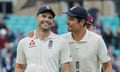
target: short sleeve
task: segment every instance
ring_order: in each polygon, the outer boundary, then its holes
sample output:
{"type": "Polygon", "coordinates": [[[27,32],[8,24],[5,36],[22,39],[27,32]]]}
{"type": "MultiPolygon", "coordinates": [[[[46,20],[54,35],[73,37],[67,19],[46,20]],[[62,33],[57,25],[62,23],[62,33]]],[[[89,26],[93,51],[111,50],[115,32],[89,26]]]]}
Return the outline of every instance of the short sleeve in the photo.
{"type": "Polygon", "coordinates": [[[16,63],[21,64],[25,64],[26,60],[25,59],[24,46],[23,40],[20,40],[19,44],[18,42],[17,50],[17,54],[16,63]]]}
{"type": "Polygon", "coordinates": [[[70,52],[70,48],[68,42],[65,40],[64,39],[61,46],[62,48],[61,47],[60,58],[60,63],[63,64],[69,62],[73,61],[72,60],[71,53],[70,52]]]}
{"type": "Polygon", "coordinates": [[[100,63],[104,63],[110,61],[111,59],[110,60],[110,55],[109,54],[106,46],[103,39],[100,37],[98,41],[98,58],[100,62],[100,63]]]}

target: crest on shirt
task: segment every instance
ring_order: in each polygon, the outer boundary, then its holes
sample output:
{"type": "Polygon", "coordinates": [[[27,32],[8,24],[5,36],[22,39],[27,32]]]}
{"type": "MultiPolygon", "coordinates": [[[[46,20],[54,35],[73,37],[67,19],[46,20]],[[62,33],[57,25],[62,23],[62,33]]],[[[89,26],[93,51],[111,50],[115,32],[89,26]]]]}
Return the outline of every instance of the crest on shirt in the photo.
{"type": "Polygon", "coordinates": [[[49,40],[48,48],[51,49],[53,46],[53,40],[49,40]]]}
{"type": "Polygon", "coordinates": [[[31,40],[29,44],[29,48],[35,47],[35,41],[33,40],[31,40]]]}

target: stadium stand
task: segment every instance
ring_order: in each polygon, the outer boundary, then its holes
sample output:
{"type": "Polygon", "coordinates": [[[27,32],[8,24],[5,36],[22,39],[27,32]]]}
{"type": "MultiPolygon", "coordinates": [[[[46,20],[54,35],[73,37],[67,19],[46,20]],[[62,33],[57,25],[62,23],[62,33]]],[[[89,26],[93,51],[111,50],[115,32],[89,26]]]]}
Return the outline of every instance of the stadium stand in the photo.
{"type": "MultiPolygon", "coordinates": [[[[11,26],[14,33],[15,31],[16,33],[16,29],[18,28],[22,31],[23,31],[24,35],[29,31],[35,29],[36,25],[35,17],[33,16],[22,16],[13,15],[9,16],[9,18],[5,20],[6,24],[11,26]],[[22,29],[24,28],[25,30],[22,29]]],[[[115,32],[115,27],[118,26],[119,22],[119,21],[118,17],[106,17],[100,16],[99,19],[103,21],[103,27],[107,27],[105,26],[110,25],[111,27],[112,32],[115,32]]],[[[56,23],[58,27],[57,32],[58,30],[58,34],[62,34],[68,32],[66,28],[67,27],[66,22],[66,16],[56,16],[55,19],[55,23],[56,23]]]]}

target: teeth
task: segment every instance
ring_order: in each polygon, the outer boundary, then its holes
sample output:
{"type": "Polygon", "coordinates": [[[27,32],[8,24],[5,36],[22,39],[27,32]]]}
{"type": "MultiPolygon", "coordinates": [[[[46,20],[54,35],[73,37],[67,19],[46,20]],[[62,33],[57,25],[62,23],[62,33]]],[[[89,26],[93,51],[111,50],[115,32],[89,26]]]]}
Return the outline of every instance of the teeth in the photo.
{"type": "Polygon", "coordinates": [[[48,23],[44,23],[44,25],[50,25],[48,23]]]}
{"type": "Polygon", "coordinates": [[[48,23],[44,23],[43,22],[42,27],[46,28],[47,26],[47,29],[50,25],[48,23]]]}

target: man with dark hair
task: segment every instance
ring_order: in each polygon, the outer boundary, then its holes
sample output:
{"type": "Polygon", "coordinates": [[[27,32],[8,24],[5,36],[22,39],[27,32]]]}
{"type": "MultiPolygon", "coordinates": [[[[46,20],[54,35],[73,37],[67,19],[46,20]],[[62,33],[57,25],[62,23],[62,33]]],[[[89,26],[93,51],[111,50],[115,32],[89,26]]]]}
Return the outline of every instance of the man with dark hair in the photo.
{"type": "Polygon", "coordinates": [[[110,55],[109,57],[108,52],[104,42],[102,38],[102,37],[91,31],[87,30],[84,26],[86,24],[87,18],[88,17],[87,12],[84,8],[77,6],[78,7],[73,7],[66,12],[65,12],[67,15],[67,19],[68,31],[70,31],[70,32],[63,35],[62,35],[68,42],[70,46],[71,54],[71,55],[73,59],[73,60],[70,64],[70,71],[73,72],[101,72],[101,64],[103,65],[104,71],[105,72],[112,72],[111,62],[110,55]]]}

